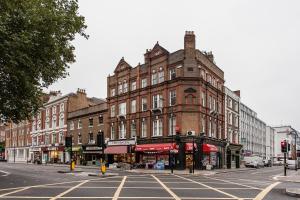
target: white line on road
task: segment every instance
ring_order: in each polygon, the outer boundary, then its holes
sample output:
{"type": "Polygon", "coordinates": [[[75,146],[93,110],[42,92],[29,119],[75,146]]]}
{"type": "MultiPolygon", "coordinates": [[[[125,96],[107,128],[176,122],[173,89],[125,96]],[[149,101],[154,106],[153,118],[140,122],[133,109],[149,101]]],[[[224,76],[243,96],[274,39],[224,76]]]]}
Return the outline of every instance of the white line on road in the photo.
{"type": "Polygon", "coordinates": [[[269,170],[264,170],[256,172],[250,173],[254,175],[255,174],[266,173],[270,172],[279,171],[283,169],[277,169],[279,168],[275,169],[269,170]]]}
{"type": "Polygon", "coordinates": [[[121,191],[125,183],[127,176],[124,176],[124,177],[121,182],[114,195],[112,200],[117,200],[119,197],[121,191]]]}
{"type": "Polygon", "coordinates": [[[219,179],[210,177],[205,177],[209,179],[210,179],[224,182],[237,185],[246,187],[254,189],[261,190],[260,188],[254,187],[247,185],[242,184],[233,182],[231,181],[219,179]]]}
{"type": "Polygon", "coordinates": [[[216,191],[232,198],[237,199],[242,199],[238,197],[233,195],[220,190],[207,185],[200,182],[194,181],[194,180],[179,176],[180,175],[174,175],[185,180],[188,180],[194,183],[201,185],[210,189],[216,191]]]}
{"type": "Polygon", "coordinates": [[[180,198],[173,192],[162,182],[156,177],[154,175],[150,175],[166,190],[175,200],[180,200],[180,198]]]}
{"type": "Polygon", "coordinates": [[[276,182],[270,185],[257,195],[254,199],[255,200],[260,200],[264,199],[265,196],[275,187],[282,182],[276,182]]]}
{"type": "Polygon", "coordinates": [[[10,175],[10,173],[2,170],[0,170],[0,172],[4,174],[5,175],[0,175],[3,177],[10,175]]]}
{"type": "Polygon", "coordinates": [[[8,195],[23,191],[28,189],[31,187],[24,187],[24,188],[12,191],[12,192],[5,193],[0,195],[0,198],[4,197],[8,195]]]}
{"type": "Polygon", "coordinates": [[[71,188],[67,190],[52,198],[49,200],[55,200],[62,197],[63,196],[68,193],[84,184],[90,181],[88,180],[86,180],[82,182],[71,188]]]}

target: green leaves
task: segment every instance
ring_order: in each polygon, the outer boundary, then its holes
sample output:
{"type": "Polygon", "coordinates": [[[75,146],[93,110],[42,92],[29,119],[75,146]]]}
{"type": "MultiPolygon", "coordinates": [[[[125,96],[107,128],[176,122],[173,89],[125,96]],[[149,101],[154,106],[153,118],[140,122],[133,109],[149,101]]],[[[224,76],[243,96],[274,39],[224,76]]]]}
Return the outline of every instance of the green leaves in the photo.
{"type": "Polygon", "coordinates": [[[38,110],[42,103],[41,101],[42,89],[50,85],[59,79],[68,76],[67,69],[71,63],[75,62],[74,47],[71,43],[75,38],[76,33],[88,39],[88,35],[84,32],[86,28],[84,17],[78,14],[78,4],[76,0],[1,0],[0,3],[0,113],[4,119],[10,119],[16,122],[29,118],[38,110]]]}

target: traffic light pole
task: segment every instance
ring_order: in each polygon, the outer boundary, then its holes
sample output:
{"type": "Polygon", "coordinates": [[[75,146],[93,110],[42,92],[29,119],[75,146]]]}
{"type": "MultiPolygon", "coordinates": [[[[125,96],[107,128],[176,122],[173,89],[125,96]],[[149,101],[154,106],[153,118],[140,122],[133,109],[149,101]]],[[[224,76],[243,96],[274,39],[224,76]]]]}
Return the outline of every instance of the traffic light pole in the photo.
{"type": "Polygon", "coordinates": [[[285,151],[284,156],[284,176],[288,175],[287,174],[287,172],[286,161],[287,154],[285,151]]]}

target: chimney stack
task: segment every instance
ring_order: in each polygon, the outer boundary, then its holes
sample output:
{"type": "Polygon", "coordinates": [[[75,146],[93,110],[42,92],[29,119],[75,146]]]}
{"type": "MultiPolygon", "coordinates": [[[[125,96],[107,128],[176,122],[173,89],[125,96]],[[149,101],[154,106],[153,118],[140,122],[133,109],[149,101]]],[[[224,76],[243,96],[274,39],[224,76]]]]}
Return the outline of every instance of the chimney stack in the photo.
{"type": "Polygon", "coordinates": [[[240,90],[236,90],[238,91],[234,91],[235,94],[240,97],[240,90]]]}
{"type": "Polygon", "coordinates": [[[185,34],[184,39],[184,43],[185,57],[188,58],[195,58],[195,50],[196,46],[195,39],[195,35],[193,31],[186,31],[185,34]]]}

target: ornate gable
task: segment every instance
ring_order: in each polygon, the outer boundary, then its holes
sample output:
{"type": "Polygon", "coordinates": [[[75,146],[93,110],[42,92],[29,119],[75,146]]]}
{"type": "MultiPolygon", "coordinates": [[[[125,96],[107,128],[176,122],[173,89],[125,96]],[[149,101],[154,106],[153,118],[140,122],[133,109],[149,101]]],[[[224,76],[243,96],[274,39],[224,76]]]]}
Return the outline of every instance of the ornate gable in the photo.
{"type": "Polygon", "coordinates": [[[160,46],[158,42],[157,42],[153,48],[150,53],[150,57],[154,57],[164,55],[168,55],[169,53],[166,49],[160,46]]]}
{"type": "Polygon", "coordinates": [[[114,71],[114,73],[119,73],[119,72],[127,70],[133,68],[125,61],[124,57],[122,57],[114,71]]]}

